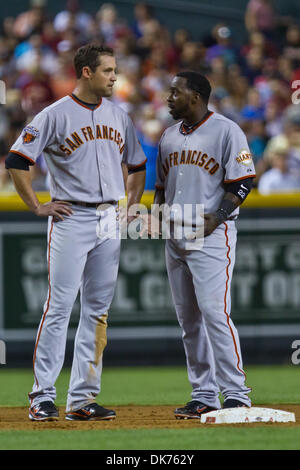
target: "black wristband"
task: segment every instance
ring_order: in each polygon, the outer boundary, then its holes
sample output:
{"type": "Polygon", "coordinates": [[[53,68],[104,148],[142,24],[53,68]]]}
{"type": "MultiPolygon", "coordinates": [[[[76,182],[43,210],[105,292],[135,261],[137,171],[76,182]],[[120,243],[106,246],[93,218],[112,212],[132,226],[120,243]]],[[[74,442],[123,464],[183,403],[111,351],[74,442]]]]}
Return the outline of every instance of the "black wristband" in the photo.
{"type": "Polygon", "coordinates": [[[220,222],[221,223],[228,219],[231,213],[235,210],[236,206],[234,202],[233,202],[228,199],[223,199],[218,210],[215,213],[215,214],[217,218],[220,222]]]}
{"type": "Polygon", "coordinates": [[[215,215],[219,223],[220,224],[227,220],[228,218],[228,213],[223,209],[219,208],[215,213],[215,215]]]}

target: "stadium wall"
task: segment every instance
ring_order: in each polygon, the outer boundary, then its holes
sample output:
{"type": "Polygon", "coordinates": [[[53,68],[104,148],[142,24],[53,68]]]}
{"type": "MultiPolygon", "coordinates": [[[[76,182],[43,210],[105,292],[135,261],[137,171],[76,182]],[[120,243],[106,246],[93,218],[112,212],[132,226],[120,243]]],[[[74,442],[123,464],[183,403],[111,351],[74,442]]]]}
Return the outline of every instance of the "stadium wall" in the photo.
{"type": "MultiPolygon", "coordinates": [[[[261,196],[254,191],[247,200],[237,223],[238,231],[237,259],[235,267],[232,289],[232,316],[240,334],[245,363],[289,363],[292,352],[292,342],[300,338],[300,194],[261,196]]],[[[171,299],[164,259],[164,240],[132,240],[122,240],[122,247],[118,283],[109,318],[108,344],[104,359],[109,365],[178,364],[184,363],[184,357],[179,329],[171,299]]],[[[0,338],[7,343],[7,362],[9,366],[29,366],[31,362],[36,333],[47,292],[46,235],[47,222],[25,210],[25,206],[15,194],[8,194],[0,199],[0,338]]],[[[79,297],[74,306],[70,322],[66,358],[66,364],[71,364],[73,342],[80,312],[79,297]]],[[[149,207],[154,195],[150,192],[145,194],[142,202],[149,207]]],[[[39,200],[47,201],[49,194],[39,194],[39,200]]]]}

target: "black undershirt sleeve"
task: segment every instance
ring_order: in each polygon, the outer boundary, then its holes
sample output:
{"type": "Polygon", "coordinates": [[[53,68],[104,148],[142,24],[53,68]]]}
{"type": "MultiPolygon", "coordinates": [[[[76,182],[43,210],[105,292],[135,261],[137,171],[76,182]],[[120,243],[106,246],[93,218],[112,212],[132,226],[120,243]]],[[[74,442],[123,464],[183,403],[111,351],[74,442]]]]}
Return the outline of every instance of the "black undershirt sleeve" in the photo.
{"type": "Polygon", "coordinates": [[[144,165],[134,168],[128,169],[128,173],[129,175],[140,171],[144,171],[146,170],[146,166],[144,163],[144,165]]]}
{"type": "Polygon", "coordinates": [[[22,170],[29,171],[29,166],[34,164],[31,163],[25,158],[20,155],[15,153],[9,152],[9,153],[5,160],[5,168],[8,169],[12,168],[13,169],[18,169],[22,170]]]}

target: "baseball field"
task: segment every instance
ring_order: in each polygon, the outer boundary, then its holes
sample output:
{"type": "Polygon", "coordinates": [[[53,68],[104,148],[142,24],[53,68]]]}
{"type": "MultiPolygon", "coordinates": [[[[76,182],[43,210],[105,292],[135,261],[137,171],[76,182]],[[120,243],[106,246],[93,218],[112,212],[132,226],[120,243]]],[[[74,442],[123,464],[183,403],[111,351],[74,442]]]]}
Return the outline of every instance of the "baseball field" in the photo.
{"type": "Polygon", "coordinates": [[[31,422],[28,418],[27,392],[32,388],[32,370],[1,368],[0,411],[0,450],[7,450],[80,450],[159,450],[163,449],[176,450],[195,449],[220,450],[300,450],[300,366],[283,366],[246,366],[247,384],[252,387],[251,398],[254,406],[262,406],[296,412],[296,423],[281,423],[229,425],[205,425],[196,420],[176,420],[173,416],[174,407],[184,404],[190,400],[190,388],[184,367],[160,368],[149,367],[139,368],[105,368],[103,373],[102,390],[98,402],[116,410],[118,419],[108,422],[72,422],[64,420],[64,408],[70,370],[63,370],[57,382],[57,404],[60,408],[60,419],[56,422],[31,422]]]}

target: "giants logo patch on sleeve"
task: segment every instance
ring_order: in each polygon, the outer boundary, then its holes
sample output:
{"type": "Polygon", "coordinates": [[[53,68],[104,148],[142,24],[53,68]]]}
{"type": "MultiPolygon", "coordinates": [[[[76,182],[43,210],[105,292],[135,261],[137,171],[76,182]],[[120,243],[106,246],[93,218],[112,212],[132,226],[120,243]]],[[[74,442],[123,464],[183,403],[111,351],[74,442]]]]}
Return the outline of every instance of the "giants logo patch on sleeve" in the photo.
{"type": "Polygon", "coordinates": [[[252,157],[251,152],[250,154],[248,150],[241,150],[236,159],[237,163],[247,166],[251,165],[252,161],[252,157]]]}
{"type": "Polygon", "coordinates": [[[32,126],[28,126],[24,128],[22,135],[23,143],[26,144],[32,143],[39,135],[39,130],[32,126]]]}

